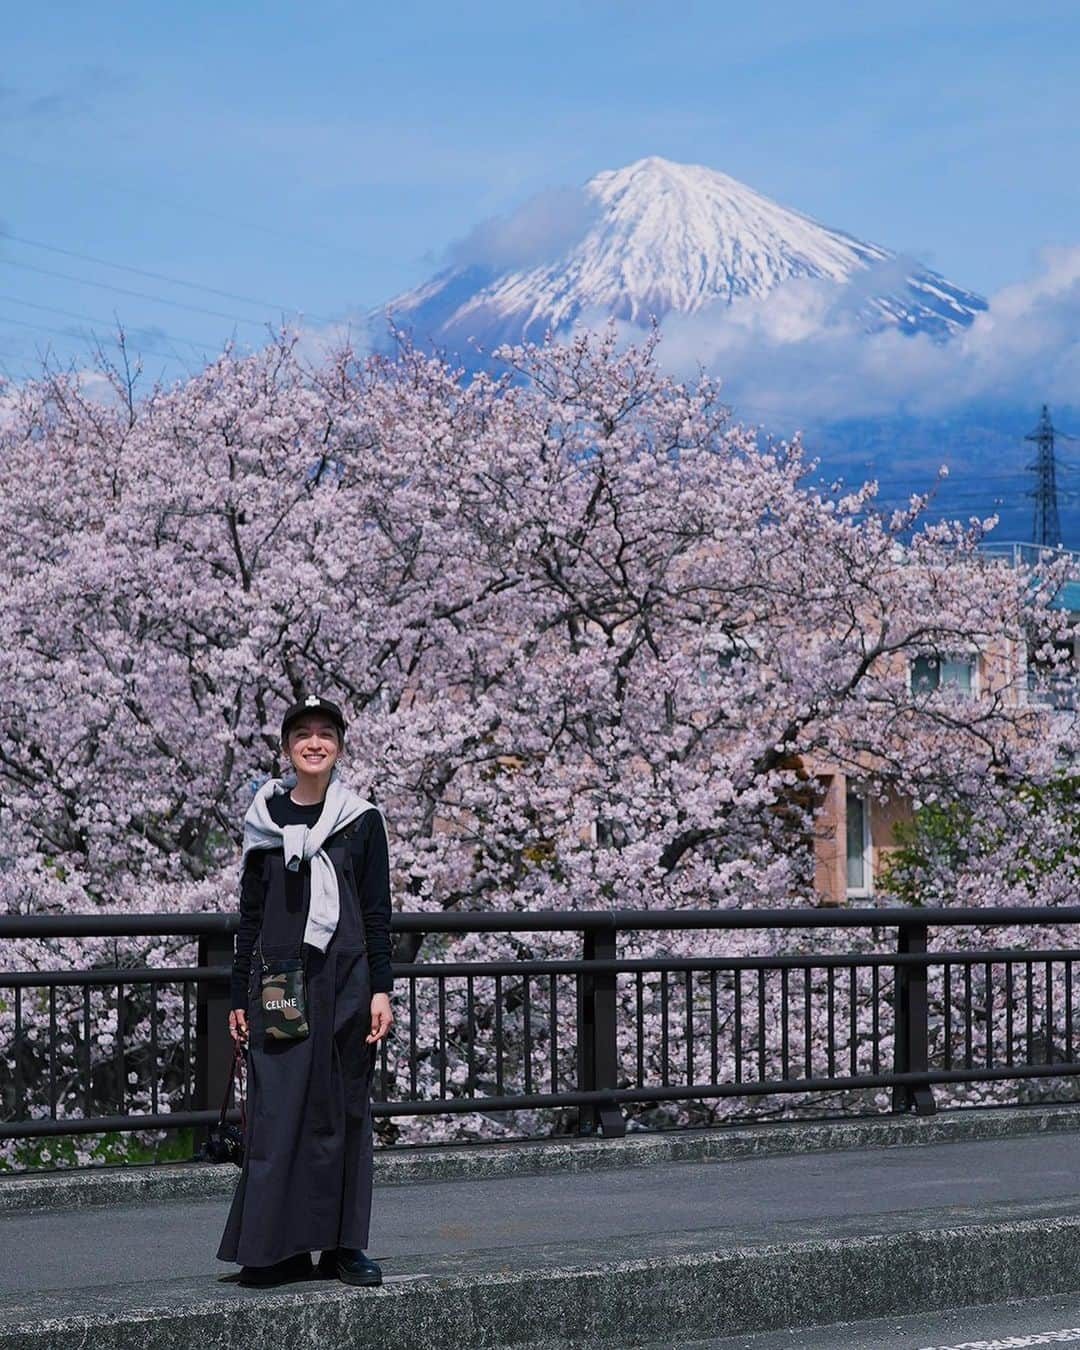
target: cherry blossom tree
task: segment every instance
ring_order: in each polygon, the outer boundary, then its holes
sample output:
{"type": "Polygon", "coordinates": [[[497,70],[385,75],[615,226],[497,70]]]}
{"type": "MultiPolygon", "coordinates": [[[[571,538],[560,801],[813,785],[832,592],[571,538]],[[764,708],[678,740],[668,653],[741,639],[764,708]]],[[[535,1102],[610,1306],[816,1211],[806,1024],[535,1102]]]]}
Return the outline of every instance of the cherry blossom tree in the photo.
{"type": "MultiPolygon", "coordinates": [[[[924,497],[898,513],[875,510],[876,485],[822,484],[798,437],[772,444],[735,422],[709,377],[684,385],[662,374],[653,336],[620,351],[613,331],[500,351],[506,374],[472,378],[401,341],[395,355],[360,358],[347,346],[310,366],[287,331],[256,356],[223,355],[188,382],[141,392],[126,367],[103,366],[108,399],[58,371],[7,392],[0,436],[0,488],[7,510],[1,546],[0,905],[7,913],[197,911],[234,908],[241,821],[254,786],[279,768],[277,728],[283,707],[312,689],[341,701],[351,722],[342,773],[385,809],[390,825],[395,904],[411,910],[640,909],[813,903],[814,837],[820,826],[822,765],[863,777],[871,793],[954,804],[985,821],[1010,819],[1022,786],[1051,784],[1076,739],[1072,719],[1027,696],[1029,649],[1051,659],[1062,621],[1052,606],[1064,565],[1013,569],[979,552],[987,522],[923,524],[924,497]],[[996,674],[978,698],[911,689],[910,662],[959,650],[982,655],[996,674]]],[[[12,942],[2,957],[8,968],[52,968],[92,960],[160,961],[180,944],[12,942]]],[[[534,934],[519,943],[486,935],[401,944],[400,956],[573,953],[576,938],[534,934]]],[[[767,950],[770,939],[695,934],[638,938],[627,954],[767,950]]],[[[959,889],[985,905],[1016,895],[989,851],[959,889]]],[[[496,1128],[488,1121],[405,1124],[400,1138],[496,1128]]],[[[178,1003],[163,1001],[161,1036],[177,1044],[178,1003]]],[[[423,1089],[438,1081],[434,1052],[422,1064],[423,1089]]],[[[93,1053],[112,1053],[107,1017],[93,1053]]],[[[0,1041],[10,1043],[10,1009],[0,1009],[0,1041]]],[[[571,999],[560,1043],[572,1048],[571,999]]]]}

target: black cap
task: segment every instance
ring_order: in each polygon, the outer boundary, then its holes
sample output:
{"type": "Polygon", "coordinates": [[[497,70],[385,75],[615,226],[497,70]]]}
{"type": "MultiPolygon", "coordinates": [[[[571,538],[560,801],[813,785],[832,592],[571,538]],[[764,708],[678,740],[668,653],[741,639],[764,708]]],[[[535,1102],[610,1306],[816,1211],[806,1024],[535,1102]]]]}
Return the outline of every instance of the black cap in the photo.
{"type": "Polygon", "coordinates": [[[284,747],[290,726],[304,715],[311,713],[321,713],[328,717],[338,728],[341,738],[344,739],[346,727],[344,716],[339,706],[332,701],[314,694],[310,694],[288,708],[283,717],[280,735],[282,744],[284,747]]]}

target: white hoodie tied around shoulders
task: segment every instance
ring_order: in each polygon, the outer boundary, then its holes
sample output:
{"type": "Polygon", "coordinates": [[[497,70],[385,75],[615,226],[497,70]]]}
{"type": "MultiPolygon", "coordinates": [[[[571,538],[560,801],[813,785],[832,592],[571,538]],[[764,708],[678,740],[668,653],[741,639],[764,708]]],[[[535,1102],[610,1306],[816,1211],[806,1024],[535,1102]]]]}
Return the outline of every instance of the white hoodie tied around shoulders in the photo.
{"type": "Polygon", "coordinates": [[[298,780],[295,770],[289,770],[281,778],[271,777],[258,789],[245,816],[241,876],[249,851],[262,848],[282,848],[286,869],[296,872],[303,858],[311,861],[310,904],[303,940],[324,953],[337,926],[340,913],[340,899],[337,872],[322,845],[329,836],[368,810],[377,805],[345,785],[338,779],[338,767],[334,764],[320,815],[313,827],[302,824],[278,825],[270,816],[268,802],[271,797],[291,790],[298,780]]]}

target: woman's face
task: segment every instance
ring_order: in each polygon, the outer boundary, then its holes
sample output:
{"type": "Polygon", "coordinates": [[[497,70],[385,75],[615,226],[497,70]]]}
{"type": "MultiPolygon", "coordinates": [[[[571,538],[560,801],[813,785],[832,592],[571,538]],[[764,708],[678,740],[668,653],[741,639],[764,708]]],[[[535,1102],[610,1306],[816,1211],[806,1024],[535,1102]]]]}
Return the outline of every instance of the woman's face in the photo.
{"type": "Polygon", "coordinates": [[[317,775],[329,774],[340,755],[341,747],[336,726],[331,720],[320,714],[305,714],[290,727],[288,738],[288,756],[297,774],[317,775]]]}

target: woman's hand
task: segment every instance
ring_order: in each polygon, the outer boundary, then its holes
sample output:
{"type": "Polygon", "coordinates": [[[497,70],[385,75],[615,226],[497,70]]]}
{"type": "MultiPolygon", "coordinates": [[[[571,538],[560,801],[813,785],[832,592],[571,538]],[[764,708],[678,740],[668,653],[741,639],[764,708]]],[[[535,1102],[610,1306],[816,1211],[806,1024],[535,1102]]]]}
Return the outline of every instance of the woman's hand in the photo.
{"type": "Polygon", "coordinates": [[[371,1032],[365,1039],[366,1043],[373,1044],[385,1037],[388,1033],[394,1021],[388,994],[381,992],[373,995],[371,1002],[371,1032]]]}
{"type": "Polygon", "coordinates": [[[230,1034],[235,1044],[245,1044],[248,1036],[248,1028],[246,1010],[242,1008],[230,1010],[228,1019],[230,1034]]]}

